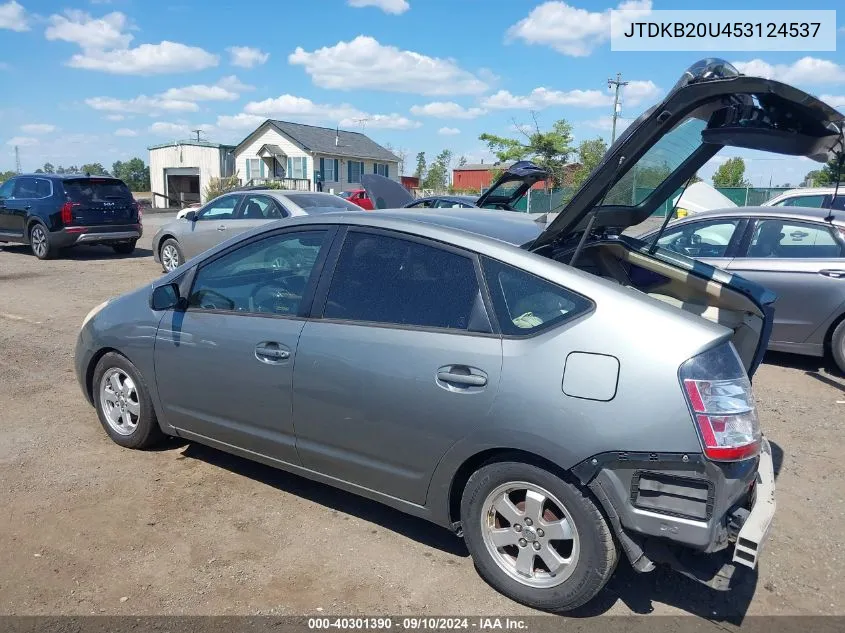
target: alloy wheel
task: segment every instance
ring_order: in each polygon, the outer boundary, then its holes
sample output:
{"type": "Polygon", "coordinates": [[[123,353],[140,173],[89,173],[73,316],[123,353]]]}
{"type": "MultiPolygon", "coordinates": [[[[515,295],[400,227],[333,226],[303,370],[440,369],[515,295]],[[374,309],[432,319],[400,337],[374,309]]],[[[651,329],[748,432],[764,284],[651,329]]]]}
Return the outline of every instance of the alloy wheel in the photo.
{"type": "Polygon", "coordinates": [[[164,268],[169,272],[177,268],[180,264],[178,251],[175,246],[171,244],[167,244],[162,248],[161,257],[164,268]]]}
{"type": "Polygon", "coordinates": [[[47,237],[44,231],[39,225],[33,228],[31,235],[31,242],[32,248],[36,255],[43,258],[46,254],[48,249],[47,237]]]}
{"type": "Polygon", "coordinates": [[[513,482],[499,486],[488,495],[483,505],[485,509],[481,518],[481,532],[487,550],[500,569],[512,578],[525,585],[537,588],[550,588],[563,583],[574,571],[577,564],[580,550],[578,533],[570,514],[562,503],[552,493],[537,485],[526,482],[513,482]]]}
{"type": "Polygon", "coordinates": [[[100,383],[100,404],[108,425],[116,432],[121,435],[131,435],[137,427],[141,410],[137,387],[132,379],[126,372],[119,368],[112,368],[104,373],[100,383]]]}

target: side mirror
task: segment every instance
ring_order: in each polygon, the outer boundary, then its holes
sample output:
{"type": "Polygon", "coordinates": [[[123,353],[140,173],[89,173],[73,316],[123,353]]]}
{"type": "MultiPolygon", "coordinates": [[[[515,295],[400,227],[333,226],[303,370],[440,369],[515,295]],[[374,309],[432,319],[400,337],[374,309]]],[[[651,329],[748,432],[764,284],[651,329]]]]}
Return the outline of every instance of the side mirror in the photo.
{"type": "Polygon", "coordinates": [[[196,211],[192,210],[190,211],[189,211],[185,214],[184,219],[188,221],[193,222],[197,220],[197,216],[196,211]]]}
{"type": "Polygon", "coordinates": [[[179,306],[181,302],[178,284],[174,283],[159,286],[154,288],[150,298],[150,306],[153,311],[163,311],[175,308],[179,306]]]}

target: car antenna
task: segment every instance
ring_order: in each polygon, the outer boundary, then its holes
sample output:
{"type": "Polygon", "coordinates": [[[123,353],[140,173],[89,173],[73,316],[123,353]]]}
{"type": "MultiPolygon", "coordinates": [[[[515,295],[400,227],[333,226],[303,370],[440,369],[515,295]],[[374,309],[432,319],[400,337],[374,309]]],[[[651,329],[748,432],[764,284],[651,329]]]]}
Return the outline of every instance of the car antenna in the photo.
{"type": "Polygon", "coordinates": [[[667,214],[659,230],[655,235],[648,249],[649,254],[653,254],[656,250],[658,241],[666,229],[668,224],[676,213],[679,203],[685,192],[695,177],[693,174],[686,182],[681,192],[674,203],[672,209],[667,214]]]}
{"type": "Polygon", "coordinates": [[[825,221],[832,222],[834,218],[833,211],[833,207],[836,200],[841,182],[842,176],[843,163],[845,163],[845,149],[841,149],[838,156],[836,183],[833,195],[829,204],[828,210],[828,214],[825,218],[825,221]]]}
{"type": "Polygon", "coordinates": [[[582,250],[588,236],[591,232],[600,209],[602,207],[607,196],[612,187],[615,183],[616,177],[621,167],[625,160],[625,156],[620,156],[616,166],[604,189],[601,199],[592,211],[591,216],[569,263],[569,265],[574,267],[576,261],[582,250]]]}

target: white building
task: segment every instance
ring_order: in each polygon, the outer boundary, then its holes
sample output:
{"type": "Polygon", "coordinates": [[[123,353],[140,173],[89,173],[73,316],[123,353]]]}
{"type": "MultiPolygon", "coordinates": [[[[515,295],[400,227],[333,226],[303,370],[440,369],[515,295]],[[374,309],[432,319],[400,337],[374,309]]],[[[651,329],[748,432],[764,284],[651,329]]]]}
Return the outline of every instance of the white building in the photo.
{"type": "Polygon", "coordinates": [[[360,187],[360,175],[364,173],[376,173],[399,181],[399,157],[361,133],[268,119],[241,142],[234,150],[236,174],[243,184],[261,184],[270,180],[282,180],[287,188],[340,192],[360,187]]]}
{"type": "Polygon", "coordinates": [[[193,140],[185,140],[150,147],[150,176],[153,195],[152,203],[155,208],[184,205],[203,201],[204,192],[211,179],[230,176],[234,174],[234,147],[230,145],[223,145],[193,140]]]}
{"type": "Polygon", "coordinates": [[[400,181],[399,157],[361,133],[274,120],[267,120],[235,147],[199,141],[179,141],[150,147],[150,173],[154,207],[181,206],[193,202],[204,202],[204,191],[212,178],[235,176],[242,185],[259,185],[275,180],[288,189],[332,191],[336,193],[360,187],[360,176],[364,173],[376,173],[400,181]]]}

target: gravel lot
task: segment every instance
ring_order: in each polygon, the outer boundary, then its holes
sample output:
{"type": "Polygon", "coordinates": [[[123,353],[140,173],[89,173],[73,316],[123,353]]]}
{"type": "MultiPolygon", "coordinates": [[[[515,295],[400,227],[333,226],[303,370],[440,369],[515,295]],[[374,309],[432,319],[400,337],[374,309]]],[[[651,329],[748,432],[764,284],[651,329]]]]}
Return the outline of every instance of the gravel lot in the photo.
{"type": "MultiPolygon", "coordinates": [[[[117,447],[108,438],[78,388],[71,364],[76,334],[86,312],[100,301],[155,279],[161,271],[152,260],[149,241],[164,216],[146,216],[146,234],[133,257],[120,257],[104,246],[79,249],[56,261],[39,262],[22,246],[0,248],[0,541],[0,612],[12,614],[306,614],[437,614],[516,615],[530,612],[494,592],[478,577],[462,542],[444,530],[366,500],[210,449],[174,441],[153,452],[134,452],[117,447]]],[[[760,569],[730,594],[717,593],[667,571],[638,576],[624,562],[600,598],[582,614],[692,614],[714,620],[741,621],[746,614],[845,614],[845,472],[842,461],[845,380],[821,360],[771,354],[754,381],[763,427],[775,447],[779,507],[760,569]]]]}

